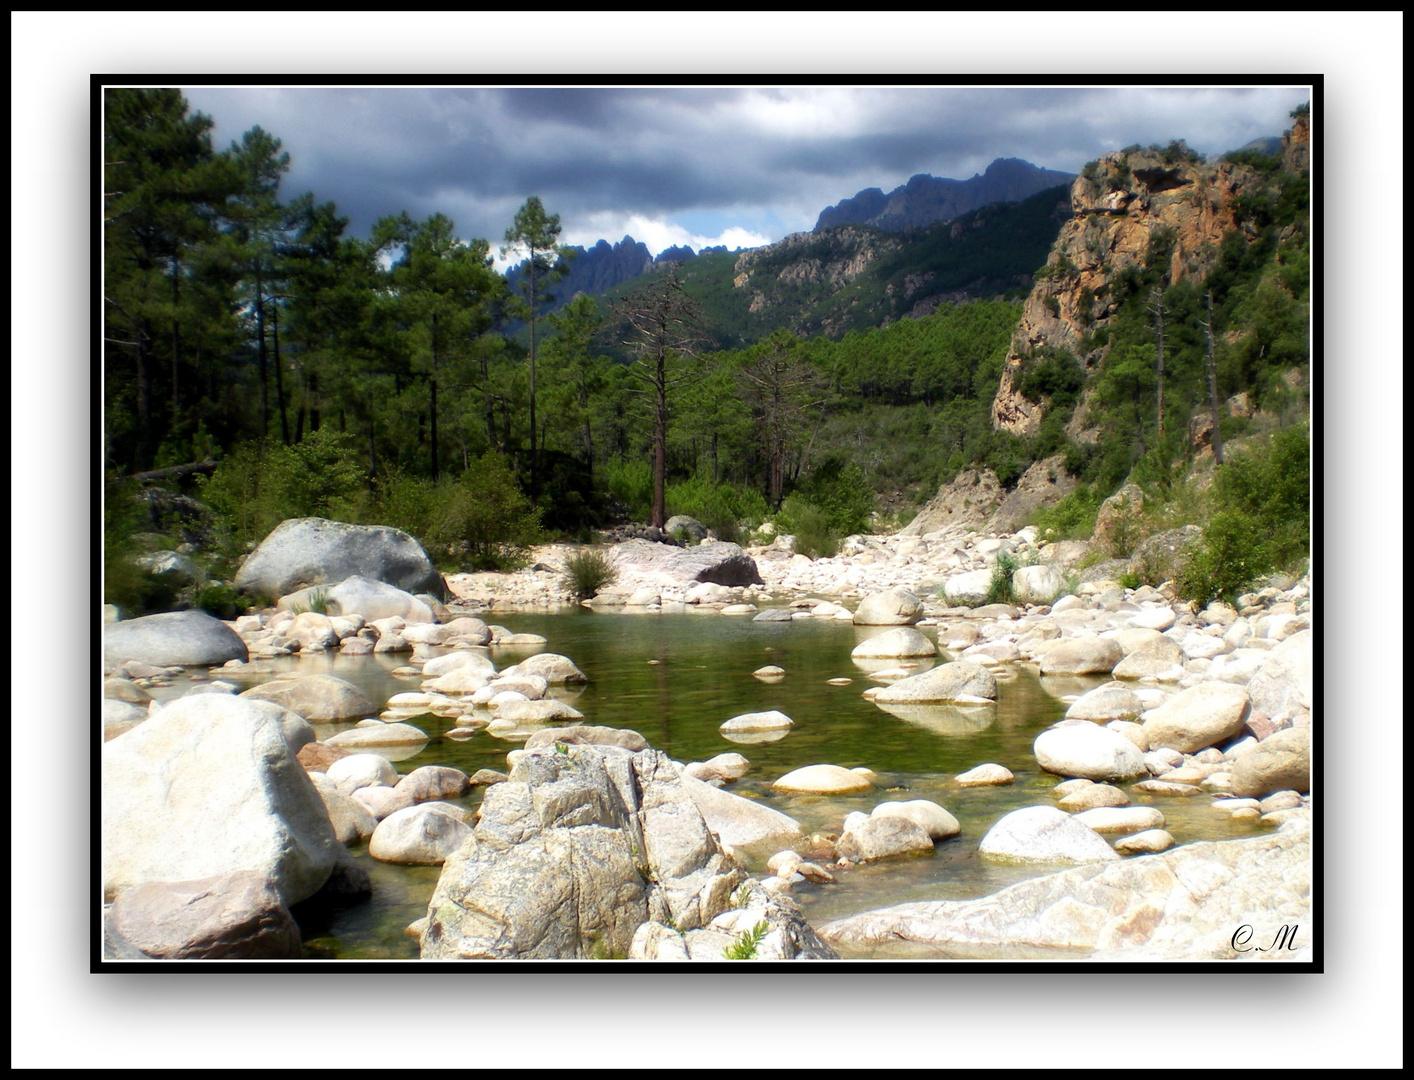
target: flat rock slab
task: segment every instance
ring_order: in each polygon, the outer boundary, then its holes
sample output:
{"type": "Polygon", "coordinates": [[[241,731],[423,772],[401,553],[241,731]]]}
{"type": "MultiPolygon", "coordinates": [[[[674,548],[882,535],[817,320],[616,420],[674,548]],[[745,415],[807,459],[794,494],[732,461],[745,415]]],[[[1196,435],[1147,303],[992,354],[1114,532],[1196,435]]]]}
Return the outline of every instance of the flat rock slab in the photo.
{"type": "Polygon", "coordinates": [[[957,703],[972,704],[996,700],[997,693],[996,679],[985,667],[968,661],[956,661],[937,666],[922,674],[902,679],[880,690],[874,697],[875,704],[957,703]]]}
{"type": "Polygon", "coordinates": [[[613,550],[614,565],[622,575],[657,578],[679,583],[708,582],[725,586],[744,586],[764,583],[755,562],[739,545],[725,542],[711,542],[684,548],[635,538],[618,545],[613,550]]]}
{"type": "Polygon", "coordinates": [[[1071,869],[1026,881],[977,900],[907,903],[832,922],[818,928],[822,939],[842,950],[911,943],[914,955],[998,958],[1047,958],[1062,950],[1078,956],[1111,954],[1124,959],[1239,959],[1250,961],[1309,958],[1311,915],[1311,850],[1309,830],[1287,829],[1252,839],[1186,844],[1161,854],[1071,869]],[[1296,949],[1250,949],[1250,945],[1270,946],[1272,933],[1282,924],[1297,926],[1296,949]],[[1244,953],[1232,946],[1236,927],[1269,928],[1260,942],[1255,935],[1244,953]]]}
{"type": "Polygon", "coordinates": [[[161,667],[172,666],[217,665],[233,660],[247,662],[249,654],[245,643],[229,626],[200,610],[163,613],[107,624],[103,632],[104,664],[107,670],[117,670],[128,660],[161,667]]]}
{"type": "Polygon", "coordinates": [[[308,586],[337,583],[353,576],[386,583],[410,593],[428,592],[444,597],[448,594],[443,580],[422,546],[410,534],[389,527],[352,525],[319,518],[287,519],[268,535],[239,569],[233,584],[240,591],[278,597],[308,586]]]}
{"type": "Polygon", "coordinates": [[[685,772],[682,778],[682,786],[692,799],[711,831],[721,843],[746,854],[761,854],[794,843],[801,835],[801,826],[796,820],[772,808],[712,786],[685,772]]]}

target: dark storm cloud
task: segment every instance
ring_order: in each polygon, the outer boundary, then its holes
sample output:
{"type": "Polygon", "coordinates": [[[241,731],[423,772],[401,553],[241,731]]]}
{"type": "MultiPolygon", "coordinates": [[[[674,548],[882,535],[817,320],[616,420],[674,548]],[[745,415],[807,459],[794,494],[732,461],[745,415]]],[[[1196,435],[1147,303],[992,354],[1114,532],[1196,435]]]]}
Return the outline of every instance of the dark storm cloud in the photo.
{"type": "Polygon", "coordinates": [[[611,239],[649,220],[669,230],[676,215],[721,215],[778,237],[783,230],[810,228],[820,210],[866,187],[893,188],[920,171],[965,180],[998,157],[1019,157],[1048,168],[1074,171],[1106,150],[1183,138],[1202,153],[1220,153],[1260,136],[1280,134],[1288,112],[1306,96],[1290,88],[919,88],[787,87],[754,88],[190,88],[192,104],[216,118],[221,146],[255,123],[281,138],[293,161],[285,189],[334,200],[360,233],[380,216],[405,210],[417,217],[440,211],[456,219],[461,234],[499,240],[523,199],[535,193],[564,221],[567,238],[592,243],[586,231],[601,228],[611,239]]]}

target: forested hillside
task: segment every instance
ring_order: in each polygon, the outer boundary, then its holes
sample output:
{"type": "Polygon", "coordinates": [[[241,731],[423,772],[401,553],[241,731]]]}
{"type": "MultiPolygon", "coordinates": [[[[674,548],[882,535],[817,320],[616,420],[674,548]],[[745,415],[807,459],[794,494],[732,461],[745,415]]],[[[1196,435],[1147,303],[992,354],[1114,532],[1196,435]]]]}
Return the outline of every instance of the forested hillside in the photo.
{"type": "Polygon", "coordinates": [[[1093,504],[1131,475],[1169,485],[1207,445],[1288,421],[1304,400],[1309,289],[1308,187],[1299,161],[1250,151],[1209,167],[1183,148],[1108,155],[1075,183],[1016,204],[984,207],[948,223],[896,233],[845,225],[740,254],[715,251],[661,266],[597,299],[582,295],[552,311],[545,298],[562,287],[558,217],[530,196],[503,238],[464,239],[444,214],[417,220],[393,208],[361,239],[331,202],[281,189],[290,162],[279,138],[256,127],[223,150],[176,90],[107,89],[104,101],[104,379],[109,597],[133,607],[162,602],[153,582],[131,573],[134,536],[191,537],[224,568],[284,517],[314,514],[397,525],[415,533],[450,567],[505,564],[525,541],[548,534],[584,538],[613,522],[690,512],[726,537],[775,515],[781,528],[819,537],[821,549],[885,509],[897,523],[966,465],[989,467],[1008,485],[1034,460],[1061,453],[1093,504]],[[510,284],[491,267],[493,242],[527,250],[539,268],[510,284]],[[1163,216],[1182,204],[1194,235],[1163,216]],[[1217,388],[1208,394],[1204,374],[1210,340],[1217,388]],[[1158,350],[1165,356],[1163,411],[1158,406],[1158,350]]]}

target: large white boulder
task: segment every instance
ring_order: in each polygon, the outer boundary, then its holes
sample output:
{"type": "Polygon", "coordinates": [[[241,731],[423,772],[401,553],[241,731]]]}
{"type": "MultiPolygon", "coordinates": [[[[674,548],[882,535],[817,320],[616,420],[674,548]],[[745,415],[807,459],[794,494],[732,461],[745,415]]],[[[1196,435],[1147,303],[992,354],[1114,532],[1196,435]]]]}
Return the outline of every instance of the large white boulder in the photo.
{"type": "Polygon", "coordinates": [[[342,850],[320,796],[298,760],[287,731],[298,732],[302,723],[275,704],[211,693],[172,702],[140,726],[104,744],[102,755],[102,878],[105,895],[149,881],[185,881],[250,869],[269,878],[287,905],[310,897],[326,882],[342,850]]]}
{"type": "Polygon", "coordinates": [[[336,583],[355,575],[371,580],[384,582],[411,593],[428,592],[446,596],[445,583],[420,543],[405,532],[385,526],[359,526],[317,518],[287,519],[270,533],[239,569],[233,584],[241,591],[279,597],[306,586],[336,583]]]}

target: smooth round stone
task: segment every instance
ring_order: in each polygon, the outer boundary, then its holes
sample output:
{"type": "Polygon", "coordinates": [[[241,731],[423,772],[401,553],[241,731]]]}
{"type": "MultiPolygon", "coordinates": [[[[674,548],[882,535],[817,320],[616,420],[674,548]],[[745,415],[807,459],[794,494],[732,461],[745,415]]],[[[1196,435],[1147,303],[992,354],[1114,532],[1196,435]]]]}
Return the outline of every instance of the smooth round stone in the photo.
{"type": "Polygon", "coordinates": [[[731,604],[722,608],[720,612],[723,615],[751,615],[757,613],[757,609],[753,604],[731,604]]]}
{"type": "Polygon", "coordinates": [[[1076,864],[1117,860],[1120,856],[1099,834],[1057,808],[1048,806],[1035,806],[1017,810],[1003,816],[984,836],[978,850],[983,856],[1009,862],[1070,863],[1076,864]]]}
{"type": "Polygon", "coordinates": [[[1068,797],[1076,792],[1084,790],[1094,785],[1094,781],[1082,778],[1077,778],[1057,784],[1052,790],[1053,797],[1060,799],[1068,797]]]}
{"type": "Polygon", "coordinates": [[[881,803],[872,810],[871,818],[899,817],[910,821],[924,829],[929,837],[935,841],[957,835],[960,831],[960,826],[956,818],[940,805],[928,800],[907,800],[881,803]]]}
{"type": "Polygon", "coordinates": [[[817,764],[804,767],[790,772],[773,783],[772,790],[782,793],[811,794],[854,794],[872,790],[873,786],[868,779],[848,769],[829,764],[817,764]]]}
{"type": "Polygon", "coordinates": [[[1140,854],[1161,852],[1173,846],[1175,842],[1173,837],[1164,829],[1149,829],[1114,841],[1115,850],[1124,854],[1140,854]]]}
{"type": "Polygon", "coordinates": [[[1166,636],[1160,636],[1128,653],[1114,668],[1112,674],[1117,679],[1136,679],[1147,678],[1171,682],[1181,678],[1186,655],[1179,645],[1166,636]]]}
{"type": "Polygon", "coordinates": [[[1143,781],[1134,785],[1133,790],[1149,794],[1177,797],[1188,797],[1204,794],[1204,790],[1196,785],[1170,781],[1166,779],[1152,779],[1143,781]]]}
{"type": "Polygon", "coordinates": [[[786,674],[784,669],[775,665],[766,665],[753,672],[754,677],[763,680],[779,680],[786,674]]]}
{"type": "Polygon", "coordinates": [[[375,754],[349,754],[330,763],[326,770],[326,775],[340,793],[349,795],[360,788],[378,785],[390,787],[397,784],[399,777],[396,769],[387,759],[375,754]]]}
{"type": "Polygon", "coordinates": [[[557,721],[583,719],[584,714],[561,700],[555,699],[507,701],[497,707],[497,720],[519,723],[546,723],[557,721]]]}
{"type": "Polygon", "coordinates": [[[440,865],[461,846],[472,831],[467,824],[438,804],[424,804],[397,811],[381,820],[370,839],[368,851],[371,857],[380,861],[409,865],[440,865]]]}
{"type": "Polygon", "coordinates": [[[993,763],[985,763],[954,777],[959,786],[987,786],[1008,784],[1014,782],[1015,778],[1012,772],[1003,766],[993,763]]]}
{"type": "Polygon", "coordinates": [[[412,805],[413,801],[409,792],[386,786],[376,785],[356,789],[349,797],[365,807],[375,819],[381,820],[412,805]]]}
{"type": "Polygon", "coordinates": [[[1129,619],[1132,627],[1162,631],[1167,630],[1175,624],[1176,618],[1172,609],[1167,607],[1156,607],[1150,609],[1142,610],[1129,619]]]}
{"type": "Polygon", "coordinates": [[[1079,813],[1097,808],[1112,807],[1127,807],[1130,802],[1128,796],[1121,790],[1108,784],[1093,784],[1060,799],[1058,804],[1061,809],[1073,813],[1079,813]]]}
{"type": "Polygon", "coordinates": [[[1241,821],[1252,820],[1257,820],[1263,816],[1260,810],[1256,808],[1249,807],[1233,811],[1231,815],[1232,819],[1241,821]]]}
{"type": "Polygon", "coordinates": [[[289,679],[276,679],[245,691],[239,696],[249,699],[271,701],[298,714],[311,721],[340,721],[358,716],[367,717],[375,711],[372,702],[362,690],[348,681],[329,675],[312,675],[289,679]]]}
{"type": "Polygon", "coordinates": [[[1299,793],[1293,790],[1278,791],[1260,800],[1259,807],[1263,813],[1294,808],[1303,804],[1299,793]]]}
{"type": "Polygon", "coordinates": [[[918,597],[911,592],[901,589],[895,589],[865,597],[851,617],[855,625],[873,625],[902,626],[911,625],[923,617],[923,606],[918,597]]]}
{"type": "Polygon", "coordinates": [[[1143,754],[1149,751],[1147,738],[1140,724],[1125,720],[1115,720],[1104,724],[1106,728],[1119,734],[1130,741],[1143,754]]]}
{"type": "Polygon", "coordinates": [[[539,675],[552,685],[587,682],[587,677],[572,661],[562,655],[550,653],[542,653],[526,658],[502,674],[529,675],[539,675]]]}
{"type": "Polygon", "coordinates": [[[762,732],[785,731],[793,727],[794,721],[782,712],[771,710],[738,715],[726,721],[719,726],[719,731],[724,734],[737,734],[762,732]]]}
{"type": "Polygon", "coordinates": [[[385,724],[374,720],[366,726],[362,722],[358,727],[341,732],[323,741],[329,745],[346,748],[360,746],[388,746],[405,745],[428,742],[428,735],[417,727],[401,723],[385,724]]]}
{"type": "Polygon", "coordinates": [[[685,766],[685,771],[690,775],[702,781],[719,780],[725,782],[731,782],[741,778],[751,768],[748,759],[738,753],[726,753],[717,755],[705,762],[694,762],[685,766]]]}
{"type": "Polygon", "coordinates": [[[1239,795],[1259,798],[1282,791],[1310,791],[1311,730],[1308,726],[1279,731],[1264,740],[1234,763],[1232,770],[1232,790],[1239,795]]]}
{"type": "Polygon", "coordinates": [[[1153,807],[1145,806],[1106,806],[1090,809],[1075,815],[1074,820],[1100,833],[1131,833],[1161,827],[1166,823],[1162,813],[1153,807]]]}
{"type": "Polygon", "coordinates": [[[1123,651],[1115,640],[1096,637],[1064,639],[1054,647],[1047,650],[1040,660],[1041,675],[1054,675],[1109,674],[1123,658],[1123,651]]]}
{"type": "Polygon", "coordinates": [[[1063,720],[1037,736],[1033,747],[1038,764],[1047,771],[1061,775],[1096,780],[1128,780],[1148,775],[1143,756],[1137,747],[1123,735],[1087,721],[1063,720]]]}
{"type": "Polygon", "coordinates": [[[1244,688],[1224,682],[1204,682],[1176,694],[1159,707],[1143,714],[1143,726],[1151,747],[1168,747],[1186,753],[1193,753],[1231,738],[1241,731],[1250,713],[1248,693],[1244,688]]]}
{"type": "Polygon", "coordinates": [[[869,861],[903,855],[932,853],[935,844],[926,829],[908,817],[884,815],[879,817],[866,817],[862,823],[856,822],[856,828],[846,828],[836,845],[838,856],[854,861],[869,861]]]}
{"type": "Polygon", "coordinates": [[[1142,702],[1133,691],[1126,688],[1106,685],[1092,690],[1082,695],[1072,703],[1065,715],[1067,719],[1086,720],[1099,723],[1118,719],[1129,720],[1137,718],[1143,710],[1142,702]]]}
{"type": "Polygon", "coordinates": [[[426,679],[422,685],[424,689],[444,694],[461,695],[471,695],[488,685],[490,673],[484,669],[468,666],[463,666],[447,671],[438,677],[426,679]]]}
{"type": "Polygon", "coordinates": [[[846,677],[837,677],[827,680],[827,685],[840,686],[844,686],[852,684],[853,680],[846,677]]]}
{"type": "Polygon", "coordinates": [[[931,657],[937,655],[937,647],[928,637],[911,627],[897,627],[873,636],[858,644],[852,651],[851,656],[855,658],[900,658],[931,657]]]}

